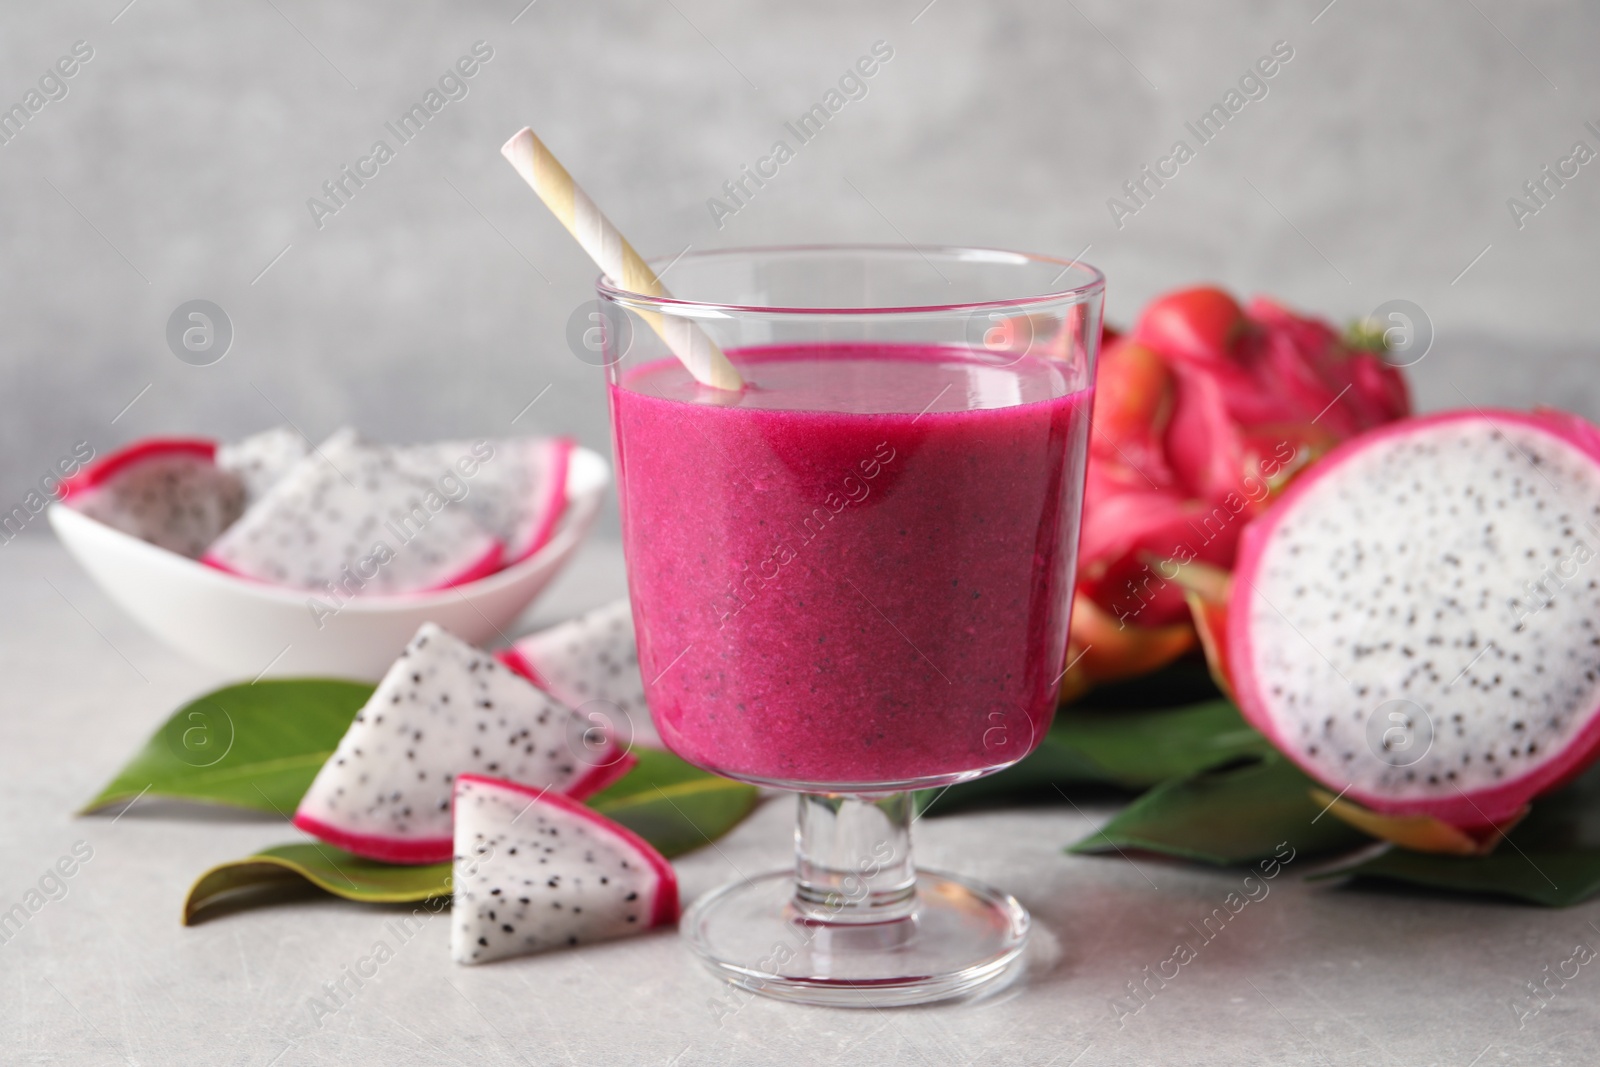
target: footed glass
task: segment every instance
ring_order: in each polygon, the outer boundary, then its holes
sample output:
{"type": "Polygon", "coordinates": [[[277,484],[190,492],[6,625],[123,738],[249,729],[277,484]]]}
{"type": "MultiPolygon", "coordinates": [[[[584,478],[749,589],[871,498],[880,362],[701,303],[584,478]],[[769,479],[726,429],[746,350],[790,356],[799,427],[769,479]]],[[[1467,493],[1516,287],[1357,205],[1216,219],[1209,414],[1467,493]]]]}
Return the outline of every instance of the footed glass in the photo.
{"type": "Polygon", "coordinates": [[[607,366],[625,551],[647,701],[663,741],[687,760],[721,775],[798,794],[795,868],[735,882],[698,899],[681,921],[688,943],[718,976],[757,993],[813,1003],[859,1006],[911,1004],[972,993],[1012,974],[1028,934],[1029,915],[1013,897],[968,877],[916,869],[910,845],[916,795],[1004,769],[1032,751],[1050,724],[1065,654],[1103,290],[1101,273],[1081,263],[987,249],[838,246],[696,252],[657,267],[674,298],[628,292],[602,277],[595,349],[607,366]],[[697,385],[651,327],[659,319],[690,319],[723,349],[747,383],[738,394],[697,385]]]}

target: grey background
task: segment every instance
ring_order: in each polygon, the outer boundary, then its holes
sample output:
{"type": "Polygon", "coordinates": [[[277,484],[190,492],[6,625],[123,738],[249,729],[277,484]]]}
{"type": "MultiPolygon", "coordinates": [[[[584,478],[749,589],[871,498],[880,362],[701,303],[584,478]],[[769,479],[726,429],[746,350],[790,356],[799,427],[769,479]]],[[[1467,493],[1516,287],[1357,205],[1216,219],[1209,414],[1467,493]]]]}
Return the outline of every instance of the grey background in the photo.
{"type": "Polygon", "coordinates": [[[1574,3],[1166,2],[971,0],[788,4],[693,0],[582,3],[554,0],[395,5],[374,2],[77,0],[0,11],[0,105],[16,101],[80,38],[96,55],[0,154],[0,510],[8,510],[53,462],[85,439],[100,451],[142,434],[181,431],[232,436],[288,419],[315,438],[346,422],[395,440],[540,428],[607,447],[601,377],[566,351],[565,322],[589,293],[594,270],[496,152],[513,130],[531,123],[646,254],[739,244],[847,239],[988,244],[1085,256],[1108,272],[1111,320],[1127,321],[1152,294],[1202,279],[1275,295],[1343,322],[1396,297],[1416,301],[1432,318],[1438,340],[1412,376],[1422,406],[1548,401],[1600,416],[1589,368],[1600,162],[1592,163],[1519,231],[1505,201],[1580,138],[1600,149],[1583,122],[1600,119],[1599,8],[1574,3]],[[868,88],[719,231],[705,204],[881,38],[896,50],[868,88]],[[1280,39],[1296,54],[1227,128],[1119,230],[1105,204],[1280,39]],[[479,39],[495,50],[462,99],[449,104],[319,231],[305,202],[377,138],[479,39]],[[201,297],[222,305],[235,327],[232,351],[212,366],[187,365],[166,348],[166,320],[177,305],[201,297]]]}

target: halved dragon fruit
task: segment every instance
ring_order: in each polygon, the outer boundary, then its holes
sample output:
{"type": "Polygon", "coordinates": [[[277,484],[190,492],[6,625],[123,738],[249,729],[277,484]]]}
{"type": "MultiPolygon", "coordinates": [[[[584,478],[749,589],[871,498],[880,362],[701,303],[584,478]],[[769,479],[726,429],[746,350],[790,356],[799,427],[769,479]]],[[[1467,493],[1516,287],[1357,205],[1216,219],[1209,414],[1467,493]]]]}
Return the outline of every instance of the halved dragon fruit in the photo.
{"type": "Polygon", "coordinates": [[[677,921],[679,907],[677,881],[671,865],[658,851],[628,829],[563,796],[477,775],[460,776],[454,796],[455,822],[451,953],[458,963],[471,964],[620,937],[677,921]]]}
{"type": "Polygon", "coordinates": [[[561,624],[520,639],[496,654],[504,663],[564,703],[584,713],[608,720],[613,732],[654,747],[662,747],[647,709],[630,604],[625,597],[561,624]]]}
{"type": "Polygon", "coordinates": [[[163,548],[197,559],[226,528],[237,520],[245,507],[245,486],[235,474],[219,468],[214,462],[215,444],[208,440],[183,438],[155,438],[143,440],[103,457],[63,483],[61,498],[73,508],[105,524],[163,548]]]}
{"type": "Polygon", "coordinates": [[[1424,816],[1469,831],[1498,827],[1517,817],[1529,800],[1567,781],[1594,761],[1600,742],[1600,430],[1571,415],[1473,409],[1398,422],[1346,443],[1305,474],[1243,535],[1225,620],[1209,622],[1243,714],[1306,772],[1339,794],[1383,815],[1424,816]]]}
{"type": "Polygon", "coordinates": [[[450,441],[405,449],[408,460],[415,462],[420,473],[430,477],[461,473],[467,492],[461,503],[481,527],[498,538],[504,546],[503,565],[508,566],[527,558],[548,542],[565,507],[567,475],[573,446],[571,439],[528,437],[478,441],[450,441]]]}
{"type": "Polygon", "coordinates": [[[452,504],[453,485],[420,473],[399,448],[365,443],[343,430],[302,459],[208,549],[202,561],[216,568],[246,577],[308,590],[338,589],[346,595],[399,594],[448,588],[490,574],[500,566],[503,545],[465,510],[452,504]]]}
{"type": "Polygon", "coordinates": [[[287,424],[254,434],[235,442],[219,444],[216,448],[216,465],[238,476],[244,483],[249,501],[253,502],[263,496],[301,460],[312,452],[311,444],[297,431],[287,424]]]}
{"type": "Polygon", "coordinates": [[[424,624],[384,677],[302,799],[293,819],[297,827],[359,855],[397,863],[437,863],[451,856],[450,800],[453,783],[464,773],[502,777],[539,790],[583,799],[626,774],[636,761],[608,737],[597,737],[591,723],[475,648],[431,623],[424,624]]]}

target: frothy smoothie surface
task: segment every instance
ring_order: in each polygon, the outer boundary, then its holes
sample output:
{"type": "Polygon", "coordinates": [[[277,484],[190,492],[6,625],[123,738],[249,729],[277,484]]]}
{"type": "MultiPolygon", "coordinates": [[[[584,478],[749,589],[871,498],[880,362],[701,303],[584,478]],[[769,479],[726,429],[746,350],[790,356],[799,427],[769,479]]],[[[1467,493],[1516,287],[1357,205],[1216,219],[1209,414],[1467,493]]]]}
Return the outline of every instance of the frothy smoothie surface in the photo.
{"type": "Polygon", "coordinates": [[[735,400],[701,390],[674,360],[635,367],[610,389],[628,570],[648,702],[664,741],[684,758],[729,776],[813,786],[903,785],[1003,765],[1029,753],[1050,722],[1066,643],[1083,447],[1090,405],[1088,393],[1073,391],[1063,364],[1029,357],[1011,365],[965,349],[875,344],[738,349],[728,354],[751,387],[735,400]]]}

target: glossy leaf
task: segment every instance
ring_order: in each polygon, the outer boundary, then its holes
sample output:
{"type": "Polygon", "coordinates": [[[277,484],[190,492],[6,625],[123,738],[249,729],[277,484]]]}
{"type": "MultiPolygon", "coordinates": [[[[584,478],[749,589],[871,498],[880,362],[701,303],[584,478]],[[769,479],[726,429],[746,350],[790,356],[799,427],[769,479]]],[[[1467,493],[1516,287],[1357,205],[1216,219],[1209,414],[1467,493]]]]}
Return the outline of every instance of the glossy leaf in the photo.
{"type": "Polygon", "coordinates": [[[919,798],[921,809],[935,816],[985,801],[998,801],[1042,793],[1047,796],[1057,787],[1097,785],[1139,790],[1243,758],[1260,756],[1272,751],[1269,742],[1242,719],[1234,705],[1222,699],[1180,707],[1137,710],[1093,710],[1074,707],[1063,709],[1036,750],[1014,766],[989,777],[952,787],[942,794],[931,790],[919,798]]]}
{"type": "Polygon", "coordinates": [[[115,778],[82,811],[86,814],[143,794],[250,809],[288,817],[374,688],[369,684],[320,679],[284,679],[229,686],[196,699],[175,712],[115,778]]]}
{"type": "Polygon", "coordinates": [[[451,864],[447,862],[417,866],[402,866],[378,862],[320,843],[298,843],[273,847],[246,858],[217,865],[201,875],[190,889],[184,904],[183,923],[190,926],[203,912],[225,903],[244,904],[293,894],[312,886],[346,899],[372,903],[417,902],[451,895],[451,864]]]}
{"type": "Polygon", "coordinates": [[[1311,780],[1281,756],[1270,755],[1262,759],[1169,781],[1149,791],[1112,819],[1106,826],[1068,848],[1074,853],[1102,853],[1135,849],[1218,865],[1240,864],[1272,856],[1285,841],[1301,857],[1343,852],[1368,843],[1372,840],[1335,818],[1323,814],[1310,799],[1311,780]]]}
{"type": "Polygon", "coordinates": [[[1565,790],[1534,802],[1529,814],[1490,855],[1467,857],[1424,854],[1393,847],[1374,857],[1316,875],[1317,880],[1352,877],[1411,884],[1457,893],[1491,894],[1548,906],[1570,906],[1600,894],[1600,768],[1595,768],[1565,790]]]}
{"type": "Polygon", "coordinates": [[[1499,824],[1470,833],[1428,815],[1389,815],[1373,811],[1347,799],[1342,799],[1323,789],[1311,789],[1312,800],[1333,815],[1372,837],[1393,843],[1412,851],[1471,856],[1490,854],[1497,848],[1507,833],[1528,814],[1528,805],[1499,824]]]}
{"type": "MultiPolygon", "coordinates": [[[[191,889],[184,905],[184,923],[190,924],[207,911],[224,904],[244,905],[269,902],[315,887],[345,899],[371,903],[416,902],[451,895],[451,863],[410,866],[379,863],[316,841],[274,847],[243,859],[220,864],[203,874],[191,889]]],[[[636,748],[637,765],[625,778],[589,800],[589,806],[632,829],[669,857],[685,853],[725,834],[752,810],[759,796],[756,788],[711,775],[662,750],[636,748]]]]}
{"type": "Polygon", "coordinates": [[[1104,771],[1109,780],[1128,788],[1144,788],[1250,756],[1262,756],[1273,752],[1269,742],[1243,719],[1235,706],[1227,700],[1214,700],[1192,705],[1139,712],[1117,711],[1064,713],[1059,724],[1063,739],[1104,771]]]}
{"type": "Polygon", "coordinates": [[[639,763],[626,777],[587,801],[588,805],[639,834],[669,858],[696,849],[724,835],[752,811],[760,795],[755,787],[704,772],[667,751],[640,747],[632,750],[639,763]]]}
{"type": "Polygon", "coordinates": [[[1340,877],[1355,877],[1410,884],[1451,892],[1501,896],[1552,907],[1564,907],[1585,901],[1600,891],[1600,850],[1561,852],[1518,852],[1504,846],[1489,856],[1466,857],[1414,852],[1394,846],[1375,857],[1316,875],[1319,880],[1340,877]]]}

